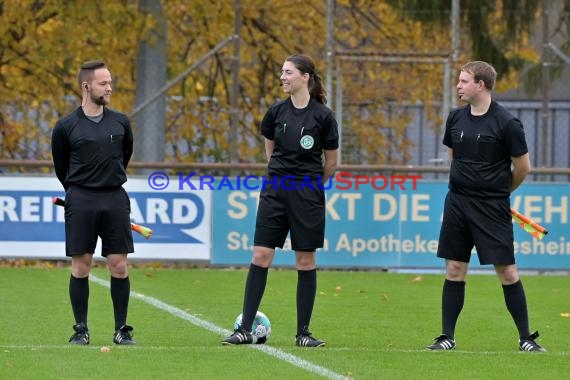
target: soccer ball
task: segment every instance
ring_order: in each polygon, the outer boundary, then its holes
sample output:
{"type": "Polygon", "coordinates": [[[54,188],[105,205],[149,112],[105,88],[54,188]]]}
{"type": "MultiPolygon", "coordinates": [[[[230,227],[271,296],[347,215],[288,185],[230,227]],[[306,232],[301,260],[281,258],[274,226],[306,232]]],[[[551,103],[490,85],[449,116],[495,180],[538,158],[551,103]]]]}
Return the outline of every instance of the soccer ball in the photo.
{"type": "MultiPolygon", "coordinates": [[[[271,333],[271,324],[269,318],[265,314],[258,310],[253,322],[251,330],[254,337],[254,343],[262,344],[268,339],[271,333]]],[[[239,328],[242,321],[242,314],[239,314],[236,318],[234,325],[234,330],[237,330],[239,328]]]]}

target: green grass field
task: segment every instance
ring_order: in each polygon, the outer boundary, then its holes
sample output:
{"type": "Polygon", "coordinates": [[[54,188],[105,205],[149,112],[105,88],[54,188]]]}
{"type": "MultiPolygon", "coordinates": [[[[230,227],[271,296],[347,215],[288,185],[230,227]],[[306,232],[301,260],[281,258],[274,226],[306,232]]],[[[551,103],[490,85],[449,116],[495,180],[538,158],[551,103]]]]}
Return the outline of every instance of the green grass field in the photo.
{"type": "Polygon", "coordinates": [[[319,349],[302,349],[294,346],[296,271],[271,269],[265,296],[260,309],[268,315],[272,323],[272,335],[266,345],[230,347],[220,346],[220,340],[232,327],[234,319],[241,310],[246,269],[171,269],[139,268],[130,270],[132,295],[129,316],[138,345],[133,347],[120,347],[112,345],[113,317],[106,268],[94,268],[95,281],[90,284],[89,325],[92,343],[86,347],[72,346],[66,342],[72,332],[73,320],[68,298],[69,269],[44,266],[0,268],[0,379],[284,379],[342,378],[367,379],[567,379],[570,374],[570,318],[564,316],[570,309],[567,292],[570,284],[568,276],[523,276],[529,307],[531,328],[540,330],[539,342],[549,351],[544,354],[518,352],[516,329],[505,306],[500,285],[495,275],[472,275],[468,276],[466,302],[456,330],[457,351],[431,352],[423,349],[440,331],[440,303],[443,275],[394,274],[381,272],[335,271],[319,271],[318,293],[311,329],[317,337],[327,340],[327,346],[319,349]],[[112,351],[105,353],[100,351],[101,346],[109,346],[112,351]]]}

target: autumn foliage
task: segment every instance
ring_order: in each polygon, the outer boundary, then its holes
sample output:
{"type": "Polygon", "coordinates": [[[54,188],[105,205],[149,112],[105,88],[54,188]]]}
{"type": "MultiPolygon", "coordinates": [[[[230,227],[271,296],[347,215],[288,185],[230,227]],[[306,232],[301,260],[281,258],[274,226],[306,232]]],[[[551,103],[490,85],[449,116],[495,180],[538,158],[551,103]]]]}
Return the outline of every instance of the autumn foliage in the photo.
{"type": "MultiPolygon", "coordinates": [[[[407,163],[409,142],[405,135],[412,122],[405,106],[423,104],[429,124],[435,129],[442,128],[443,65],[435,63],[373,60],[379,57],[398,57],[403,54],[430,55],[450,51],[449,29],[445,22],[438,24],[412,17],[391,6],[392,1],[335,0],[334,44],[335,52],[333,78],[326,78],[327,1],[283,0],[252,0],[182,1],[174,0],[161,2],[168,29],[167,40],[168,78],[174,78],[212,49],[216,44],[234,33],[235,4],[241,3],[241,48],[240,55],[238,155],[240,162],[264,162],[259,123],[268,106],[284,96],[278,84],[281,66],[286,56],[295,53],[309,54],[316,60],[320,76],[334,83],[330,106],[338,113],[342,104],[341,120],[347,157],[357,157],[359,164],[407,163]],[[352,56],[360,59],[340,59],[352,56]]],[[[78,106],[81,95],[75,77],[78,66],[86,60],[104,59],[113,73],[114,89],[111,106],[128,114],[135,106],[135,79],[138,42],[145,39],[152,44],[153,17],[140,13],[137,1],[126,1],[0,0],[0,159],[50,159],[50,136],[55,120],[78,106]]],[[[228,162],[230,145],[231,85],[232,45],[220,51],[166,92],[167,100],[165,161],[228,162]]],[[[513,43],[505,46],[505,55],[528,61],[536,60],[536,52],[513,43]]],[[[486,15],[495,25],[489,33],[503,36],[504,30],[499,25],[503,10],[497,6],[486,15]]],[[[471,59],[469,33],[461,35],[461,60],[471,59]]],[[[512,37],[523,43],[529,34],[522,32],[512,37]]]]}

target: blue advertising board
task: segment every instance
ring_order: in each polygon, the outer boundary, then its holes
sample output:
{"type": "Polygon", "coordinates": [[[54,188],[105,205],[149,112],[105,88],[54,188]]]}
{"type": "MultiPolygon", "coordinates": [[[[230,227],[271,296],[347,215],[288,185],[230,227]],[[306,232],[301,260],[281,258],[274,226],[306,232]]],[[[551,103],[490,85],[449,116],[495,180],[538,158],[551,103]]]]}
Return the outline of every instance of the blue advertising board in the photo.
{"type": "MultiPolygon", "coordinates": [[[[415,187],[410,183],[380,190],[369,185],[357,187],[353,181],[351,188],[333,185],[327,192],[325,247],[317,252],[319,267],[406,268],[443,268],[443,260],[436,257],[439,232],[447,186],[447,182],[429,181],[418,181],[415,187]]],[[[524,269],[570,269],[570,246],[567,242],[566,234],[568,222],[568,197],[570,186],[563,184],[539,183],[526,183],[511,196],[512,207],[548,228],[549,233],[544,239],[539,241],[515,225],[515,253],[518,266],[524,269]]],[[[259,193],[258,189],[250,190],[234,186],[235,190],[224,188],[213,192],[213,217],[212,263],[222,265],[248,265],[251,259],[255,218],[259,193]]],[[[273,265],[294,266],[294,256],[287,241],[283,250],[277,250],[273,265]]],[[[475,251],[470,266],[480,267],[475,251]]]]}
{"type": "MultiPolygon", "coordinates": [[[[131,201],[131,219],[133,223],[143,225],[153,230],[153,235],[148,240],[133,232],[135,243],[135,252],[132,257],[140,259],[176,259],[209,260],[211,248],[210,244],[211,234],[211,192],[207,190],[201,191],[186,191],[167,186],[158,190],[149,187],[147,179],[131,178],[125,185],[131,201]]],[[[66,197],[57,179],[45,177],[0,177],[0,257],[21,257],[60,258],[65,257],[65,245],[64,208],[53,204],[53,197],[66,197]]],[[[99,243],[95,253],[99,253],[99,243]]]]}
{"type": "MultiPolygon", "coordinates": [[[[125,185],[131,199],[131,221],[154,229],[154,235],[148,241],[135,234],[135,253],[131,258],[165,260],[173,259],[210,261],[214,265],[248,265],[251,259],[255,221],[259,192],[255,179],[193,178],[182,176],[169,182],[166,174],[159,179],[143,178],[131,178],[125,185]]],[[[444,264],[436,255],[444,199],[447,192],[447,182],[417,180],[415,185],[408,181],[395,186],[377,187],[352,180],[334,184],[326,193],[326,211],[327,217],[325,246],[319,250],[318,263],[320,267],[358,268],[415,268],[442,269],[444,264]]],[[[0,257],[63,258],[65,253],[63,208],[53,205],[52,196],[64,197],[63,190],[55,178],[41,177],[0,177],[0,257]]],[[[524,269],[570,270],[570,244],[567,235],[568,225],[570,185],[559,183],[524,183],[511,197],[511,206],[515,209],[545,226],[550,232],[543,240],[537,240],[516,225],[514,248],[518,266],[524,269]]],[[[284,249],[277,250],[274,266],[294,266],[294,258],[287,239],[284,249]]],[[[471,261],[472,266],[479,266],[475,251],[471,261]]]]}

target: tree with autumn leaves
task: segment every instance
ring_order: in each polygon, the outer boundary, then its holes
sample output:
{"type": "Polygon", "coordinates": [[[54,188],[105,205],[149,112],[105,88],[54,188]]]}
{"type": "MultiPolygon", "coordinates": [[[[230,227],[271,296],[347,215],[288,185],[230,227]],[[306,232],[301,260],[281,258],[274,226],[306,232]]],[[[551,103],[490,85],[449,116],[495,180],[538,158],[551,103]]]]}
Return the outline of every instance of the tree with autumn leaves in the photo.
{"type": "MultiPolygon", "coordinates": [[[[111,107],[129,114],[140,102],[141,87],[153,74],[137,75],[137,63],[154,57],[141,54],[141,42],[151,46],[165,44],[167,79],[175,78],[234,32],[235,5],[241,5],[238,105],[237,155],[239,162],[264,162],[259,123],[268,106],[284,96],[278,84],[281,66],[286,56],[295,53],[309,54],[315,59],[320,74],[326,81],[327,0],[163,1],[158,14],[141,11],[140,2],[33,0],[0,0],[0,159],[50,159],[50,136],[56,120],[79,105],[80,93],[75,77],[77,68],[84,60],[99,59],[106,61],[113,75],[114,89],[111,107]],[[159,40],[153,32],[161,19],[166,21],[166,37],[159,40]]],[[[411,121],[404,105],[423,104],[433,129],[442,127],[443,65],[436,63],[370,60],[362,57],[408,53],[429,55],[450,51],[449,18],[449,1],[400,1],[336,0],[334,11],[335,76],[332,109],[338,108],[337,89],[342,88],[342,124],[351,148],[358,150],[359,163],[380,164],[400,164],[408,161],[406,131],[411,121]],[[353,55],[361,59],[338,59],[353,55]]],[[[230,43],[165,91],[166,107],[164,113],[164,160],[182,162],[229,162],[232,135],[230,131],[233,51],[230,43]]],[[[525,63],[538,63],[539,53],[528,44],[530,30],[538,17],[540,1],[525,0],[518,13],[512,1],[479,1],[463,0],[460,60],[497,58],[503,81],[511,85],[525,63]],[[488,25],[479,34],[470,19],[488,25]],[[482,12],[475,12],[476,3],[481,5],[482,12]]],[[[135,139],[144,139],[145,135],[134,120],[135,139]]]]}

